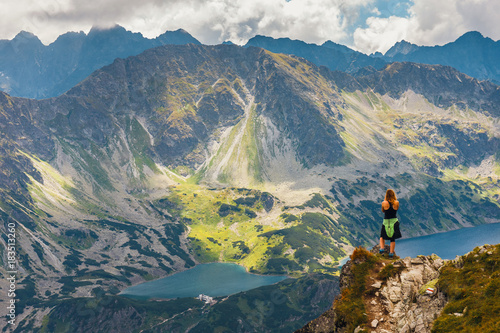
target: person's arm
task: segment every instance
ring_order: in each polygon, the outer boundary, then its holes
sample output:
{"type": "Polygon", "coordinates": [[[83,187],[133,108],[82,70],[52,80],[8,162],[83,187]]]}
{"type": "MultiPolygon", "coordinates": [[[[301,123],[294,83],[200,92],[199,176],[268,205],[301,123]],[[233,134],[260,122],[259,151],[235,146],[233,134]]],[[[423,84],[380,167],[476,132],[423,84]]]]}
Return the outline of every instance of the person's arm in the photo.
{"type": "Polygon", "coordinates": [[[393,205],[394,210],[398,210],[399,208],[399,201],[396,200],[393,205]]]}
{"type": "Polygon", "coordinates": [[[381,206],[382,212],[385,212],[385,210],[389,209],[390,205],[389,206],[389,202],[384,200],[382,203],[382,208],[381,206]]]}

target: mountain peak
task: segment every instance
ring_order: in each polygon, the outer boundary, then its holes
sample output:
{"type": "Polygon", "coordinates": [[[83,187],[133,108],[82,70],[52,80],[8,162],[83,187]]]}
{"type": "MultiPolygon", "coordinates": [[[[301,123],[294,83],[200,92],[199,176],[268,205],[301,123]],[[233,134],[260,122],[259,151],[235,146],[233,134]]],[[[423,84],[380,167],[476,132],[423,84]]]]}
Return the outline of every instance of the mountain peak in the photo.
{"type": "Polygon", "coordinates": [[[251,40],[260,40],[262,39],[266,40],[273,39],[272,37],[261,35],[255,35],[254,37],[250,38],[249,42],[251,40]]]}
{"type": "Polygon", "coordinates": [[[125,31],[127,30],[123,27],[117,24],[115,24],[110,26],[106,26],[96,25],[92,26],[88,34],[93,34],[102,32],[107,31],[125,31]]]}
{"type": "Polygon", "coordinates": [[[488,43],[494,43],[494,41],[488,37],[484,37],[480,32],[476,31],[471,31],[466,33],[461,36],[454,42],[455,44],[464,45],[476,44],[481,43],[481,44],[488,43]]]}
{"type": "Polygon", "coordinates": [[[30,32],[24,31],[25,30],[21,31],[13,38],[13,41],[24,41],[37,42],[41,44],[41,42],[37,36],[30,32]]]}
{"type": "Polygon", "coordinates": [[[413,52],[418,49],[418,46],[414,44],[408,42],[404,40],[400,40],[402,41],[398,42],[385,53],[386,58],[387,57],[392,57],[398,54],[406,55],[413,52]]]}
{"type": "Polygon", "coordinates": [[[16,45],[28,45],[32,47],[36,47],[43,46],[43,44],[37,36],[30,32],[24,31],[20,31],[12,40],[15,46],[16,45]]]}
{"type": "Polygon", "coordinates": [[[336,43],[332,41],[329,40],[325,42],[320,46],[325,47],[331,49],[332,49],[345,53],[349,53],[354,51],[346,46],[336,43]]]}
{"type": "Polygon", "coordinates": [[[156,40],[162,44],[175,44],[179,45],[184,44],[195,44],[200,45],[201,43],[189,33],[186,30],[182,29],[177,29],[179,30],[171,31],[167,31],[157,37],[156,36],[156,40]]]}
{"type": "Polygon", "coordinates": [[[476,31],[470,31],[464,34],[456,40],[464,39],[466,40],[469,39],[483,39],[485,38],[480,32],[476,31]]]}
{"type": "Polygon", "coordinates": [[[33,33],[26,31],[22,30],[16,35],[14,39],[19,38],[23,38],[27,39],[38,38],[33,33]]]}
{"type": "Polygon", "coordinates": [[[287,43],[291,43],[303,45],[313,45],[318,46],[315,44],[310,44],[303,41],[302,40],[292,39],[288,37],[284,37],[276,38],[268,36],[261,35],[257,35],[253,37],[247,42],[247,46],[252,45],[253,45],[252,42],[267,42],[280,43],[282,44],[287,43]]]}

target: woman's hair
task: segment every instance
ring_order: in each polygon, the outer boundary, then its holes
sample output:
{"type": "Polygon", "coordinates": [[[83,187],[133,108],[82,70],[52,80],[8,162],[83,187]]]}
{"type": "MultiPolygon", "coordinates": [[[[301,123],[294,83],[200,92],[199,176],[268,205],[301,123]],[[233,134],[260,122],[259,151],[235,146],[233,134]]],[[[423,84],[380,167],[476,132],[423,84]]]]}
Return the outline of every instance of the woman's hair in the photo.
{"type": "Polygon", "coordinates": [[[388,189],[386,192],[385,196],[385,200],[389,202],[394,203],[397,199],[395,192],[391,189],[388,189]]]}

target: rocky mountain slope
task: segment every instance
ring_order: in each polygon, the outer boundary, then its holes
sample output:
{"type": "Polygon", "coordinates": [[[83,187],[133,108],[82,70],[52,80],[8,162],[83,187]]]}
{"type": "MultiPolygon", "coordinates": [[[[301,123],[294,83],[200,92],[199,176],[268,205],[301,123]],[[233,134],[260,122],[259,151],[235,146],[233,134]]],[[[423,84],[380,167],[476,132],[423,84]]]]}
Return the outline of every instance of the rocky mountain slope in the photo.
{"type": "Polygon", "coordinates": [[[399,62],[406,61],[427,64],[439,64],[453,67],[462,72],[470,76],[483,80],[489,80],[496,83],[500,82],[500,68],[497,60],[500,56],[500,42],[483,36],[478,32],[472,31],[463,35],[453,42],[440,46],[419,46],[403,41],[397,43],[382,56],[378,54],[374,56],[380,59],[383,59],[388,62],[399,62]]]}
{"type": "Polygon", "coordinates": [[[304,58],[318,66],[324,66],[332,70],[337,70],[349,73],[354,73],[360,69],[369,66],[379,69],[383,67],[386,63],[383,59],[379,58],[371,57],[342,45],[329,41],[326,42],[321,45],[311,44],[298,40],[292,40],[288,38],[280,38],[276,39],[271,37],[263,36],[258,35],[250,39],[244,47],[251,46],[263,48],[272,52],[293,55],[304,58]]]}
{"type": "Polygon", "coordinates": [[[319,66],[324,66],[332,70],[338,70],[353,74],[365,67],[372,67],[379,70],[389,63],[398,62],[409,62],[434,65],[450,66],[465,74],[480,80],[488,80],[498,84],[500,80],[500,72],[497,60],[500,56],[500,42],[483,36],[478,32],[472,31],[465,34],[454,41],[441,46],[420,46],[403,41],[398,42],[384,54],[376,53],[369,56],[351,49],[345,46],[328,41],[321,45],[309,44],[299,40],[292,40],[288,38],[282,38],[276,39],[264,36],[256,36],[248,41],[246,46],[254,46],[263,48],[272,52],[294,55],[304,58],[319,66]]]}
{"type": "Polygon", "coordinates": [[[0,40],[0,90],[15,96],[40,99],[57,96],[65,92],[84,79],[94,71],[113,62],[114,58],[124,58],[138,54],[149,48],[169,44],[201,44],[184,30],[168,31],[153,39],[144,38],[140,33],[133,33],[119,26],[108,29],[92,28],[88,34],[81,32],[69,32],[60,36],[51,44],[45,45],[32,33],[22,31],[13,40],[0,40]]]}
{"type": "Polygon", "coordinates": [[[371,253],[361,248],[355,249],[350,261],[343,267],[340,277],[341,294],[336,298],[332,308],[300,329],[296,333],[319,332],[446,332],[472,332],[483,329],[489,332],[498,331],[498,306],[496,296],[499,290],[499,269],[497,264],[500,246],[485,245],[453,260],[443,260],[436,256],[423,256],[393,260],[388,260],[378,254],[378,246],[373,248],[371,253]]]}
{"type": "MultiPolygon", "coordinates": [[[[495,85],[475,80],[448,67],[415,65],[410,63],[393,64],[378,71],[365,71],[355,76],[320,68],[307,61],[253,47],[244,48],[230,45],[194,46],[164,46],[148,50],[137,56],[119,59],[97,71],[62,96],[43,100],[22,99],[0,92],[0,215],[3,232],[10,221],[16,224],[20,290],[24,292],[19,315],[24,324],[39,328],[55,302],[91,296],[96,288],[111,296],[129,286],[191,267],[197,263],[220,261],[239,263],[252,272],[282,274],[299,277],[313,273],[337,274],[339,261],[353,246],[375,243],[380,225],[379,203],[388,187],[395,188],[401,203],[400,216],[405,236],[414,236],[485,223],[498,222],[500,186],[498,109],[500,89],[495,85]]],[[[2,261],[7,262],[6,251],[1,252],[2,261]]]]}

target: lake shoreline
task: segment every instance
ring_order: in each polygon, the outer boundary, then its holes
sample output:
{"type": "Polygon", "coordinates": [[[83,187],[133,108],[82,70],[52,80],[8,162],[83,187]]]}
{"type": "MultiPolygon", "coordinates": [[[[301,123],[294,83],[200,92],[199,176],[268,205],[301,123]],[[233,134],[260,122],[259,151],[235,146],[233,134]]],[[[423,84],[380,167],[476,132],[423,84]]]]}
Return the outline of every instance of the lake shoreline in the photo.
{"type": "MultiPolygon", "coordinates": [[[[395,249],[396,255],[402,258],[407,257],[415,257],[419,255],[428,255],[435,254],[445,260],[453,260],[457,255],[461,256],[474,250],[476,247],[491,243],[490,245],[495,245],[500,243],[500,222],[495,222],[445,231],[414,237],[397,239],[395,249]],[[444,251],[438,247],[440,243],[448,237],[452,237],[457,242],[450,242],[450,249],[454,244],[457,251],[456,255],[451,256],[449,251],[444,251]],[[490,229],[495,232],[485,232],[485,235],[480,234],[483,229],[490,229]],[[420,243],[424,245],[421,247],[416,246],[420,243]],[[474,236],[478,238],[474,242],[474,236]],[[496,241],[490,242],[491,238],[496,241]],[[462,244],[459,240],[465,243],[467,244],[462,244]],[[434,250],[429,251],[430,247],[434,250]],[[469,250],[464,250],[466,248],[469,250]]],[[[350,255],[343,258],[339,263],[340,268],[349,260],[350,255]]],[[[449,250],[445,245],[445,250],[449,250]]]]}
{"type": "Polygon", "coordinates": [[[215,262],[198,264],[186,270],[174,273],[162,278],[144,282],[130,286],[120,292],[118,295],[130,298],[141,299],[171,299],[189,297],[196,297],[200,294],[204,294],[212,297],[226,297],[237,293],[246,291],[263,286],[275,284],[294,277],[287,275],[268,275],[249,273],[244,266],[234,263],[228,263],[215,262]]]}
{"type": "MultiPolygon", "coordinates": [[[[463,255],[471,251],[476,247],[489,243],[497,244],[500,243],[500,223],[495,222],[474,226],[462,228],[409,238],[403,238],[396,241],[396,254],[400,257],[415,257],[419,255],[428,255],[435,254],[446,260],[450,260],[454,258],[458,255],[463,255]],[[456,255],[450,257],[450,252],[457,251],[456,255]],[[447,252],[442,252],[443,246],[447,252]],[[482,232],[489,228],[491,231],[482,232]],[[449,239],[443,243],[443,239],[449,239]],[[463,250],[467,247],[467,251],[463,250]],[[493,238],[494,242],[490,241],[493,238]]],[[[267,278],[278,277],[283,279],[278,281],[263,285],[270,285],[275,284],[290,278],[294,279],[298,277],[288,275],[270,274],[261,274],[250,272],[248,268],[238,263],[215,261],[208,263],[195,263],[195,265],[186,269],[174,272],[166,276],[147,281],[143,281],[132,285],[120,291],[117,295],[128,297],[124,292],[132,288],[145,284],[166,279],[190,270],[197,269],[203,269],[199,267],[213,265],[233,265],[251,277],[267,278]]],[[[339,259],[338,267],[342,267],[350,258],[350,254],[339,259]]],[[[154,297],[158,300],[173,299],[166,297],[154,297]]],[[[250,290],[250,289],[238,291],[238,292],[250,290]]]]}

